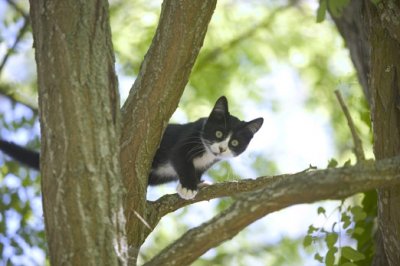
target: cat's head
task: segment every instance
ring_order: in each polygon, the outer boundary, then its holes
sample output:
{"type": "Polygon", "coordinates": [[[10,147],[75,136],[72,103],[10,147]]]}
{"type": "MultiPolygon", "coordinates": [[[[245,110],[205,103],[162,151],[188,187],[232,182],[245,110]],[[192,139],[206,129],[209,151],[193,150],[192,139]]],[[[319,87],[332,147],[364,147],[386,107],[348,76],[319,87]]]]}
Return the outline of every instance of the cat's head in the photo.
{"type": "Polygon", "coordinates": [[[222,96],[217,101],[204,126],[202,134],[202,140],[207,149],[213,153],[217,158],[221,159],[233,157],[237,156],[246,150],[247,147],[254,135],[261,127],[263,123],[263,118],[258,118],[248,122],[242,121],[229,113],[228,108],[228,103],[226,97],[222,96]]]}

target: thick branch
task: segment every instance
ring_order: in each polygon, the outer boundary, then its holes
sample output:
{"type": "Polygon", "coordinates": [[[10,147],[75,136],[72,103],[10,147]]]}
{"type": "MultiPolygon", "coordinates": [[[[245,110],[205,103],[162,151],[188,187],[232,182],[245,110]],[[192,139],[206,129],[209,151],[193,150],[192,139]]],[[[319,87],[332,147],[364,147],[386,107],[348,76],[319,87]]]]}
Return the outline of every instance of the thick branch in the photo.
{"type": "MultiPolygon", "coordinates": [[[[400,184],[400,156],[376,162],[366,162],[355,166],[301,173],[274,177],[272,181],[265,179],[266,184],[254,192],[241,194],[239,199],[226,210],[207,222],[186,232],[182,237],[162,251],[145,265],[188,265],[208,250],[233,237],[245,227],[268,214],[294,204],[307,203],[327,199],[340,199],[356,193],[373,189],[379,187],[400,184]]],[[[204,189],[204,199],[215,198],[211,193],[204,189]]],[[[172,203],[165,200],[163,204],[172,203]]],[[[211,191],[212,187],[207,189],[211,191]]]]}
{"type": "Polygon", "coordinates": [[[207,29],[210,20],[216,5],[216,0],[195,1],[171,0],[164,0],[162,7],[159,24],[151,45],[142,64],[138,76],[122,109],[121,160],[124,183],[127,190],[125,212],[128,223],[129,246],[132,250],[131,257],[136,258],[134,251],[137,251],[144,239],[143,230],[145,226],[138,216],[144,216],[146,203],[147,178],[152,158],[157,148],[164,129],[170,117],[175,110],[188,80],[192,68],[203,42],[207,29]]]}

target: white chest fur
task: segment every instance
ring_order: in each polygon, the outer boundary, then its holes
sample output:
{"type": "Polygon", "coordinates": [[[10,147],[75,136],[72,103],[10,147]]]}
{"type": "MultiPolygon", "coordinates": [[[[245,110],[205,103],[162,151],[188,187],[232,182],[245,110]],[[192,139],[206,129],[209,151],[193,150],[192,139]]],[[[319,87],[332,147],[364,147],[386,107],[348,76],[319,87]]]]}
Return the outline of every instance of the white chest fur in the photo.
{"type": "Polygon", "coordinates": [[[196,169],[205,169],[207,168],[213,163],[217,160],[216,156],[212,153],[206,149],[205,153],[201,156],[200,157],[196,157],[193,161],[193,165],[194,165],[196,169]]]}

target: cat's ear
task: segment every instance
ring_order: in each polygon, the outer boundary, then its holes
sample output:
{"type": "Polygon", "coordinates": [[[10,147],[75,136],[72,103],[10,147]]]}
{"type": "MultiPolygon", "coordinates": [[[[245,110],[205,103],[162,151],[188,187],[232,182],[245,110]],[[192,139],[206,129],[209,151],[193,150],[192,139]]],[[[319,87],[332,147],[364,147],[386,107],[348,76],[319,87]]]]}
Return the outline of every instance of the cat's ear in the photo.
{"type": "Polygon", "coordinates": [[[212,111],[212,113],[227,114],[228,112],[228,104],[227,100],[225,96],[221,96],[216,102],[212,111]]]}
{"type": "Polygon", "coordinates": [[[254,135],[261,127],[263,123],[263,118],[257,118],[253,120],[246,123],[245,127],[254,135]]]}

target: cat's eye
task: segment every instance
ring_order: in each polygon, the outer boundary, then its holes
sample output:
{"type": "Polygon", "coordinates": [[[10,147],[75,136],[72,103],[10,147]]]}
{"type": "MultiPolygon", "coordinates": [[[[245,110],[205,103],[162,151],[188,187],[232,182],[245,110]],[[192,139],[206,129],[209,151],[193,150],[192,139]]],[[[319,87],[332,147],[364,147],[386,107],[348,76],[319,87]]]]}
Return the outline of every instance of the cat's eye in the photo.
{"type": "Polygon", "coordinates": [[[231,143],[232,146],[235,147],[239,145],[239,141],[237,140],[232,140],[231,143]]]}
{"type": "Polygon", "coordinates": [[[216,131],[215,134],[216,137],[220,139],[221,138],[223,137],[223,133],[220,131],[216,131]]]}

